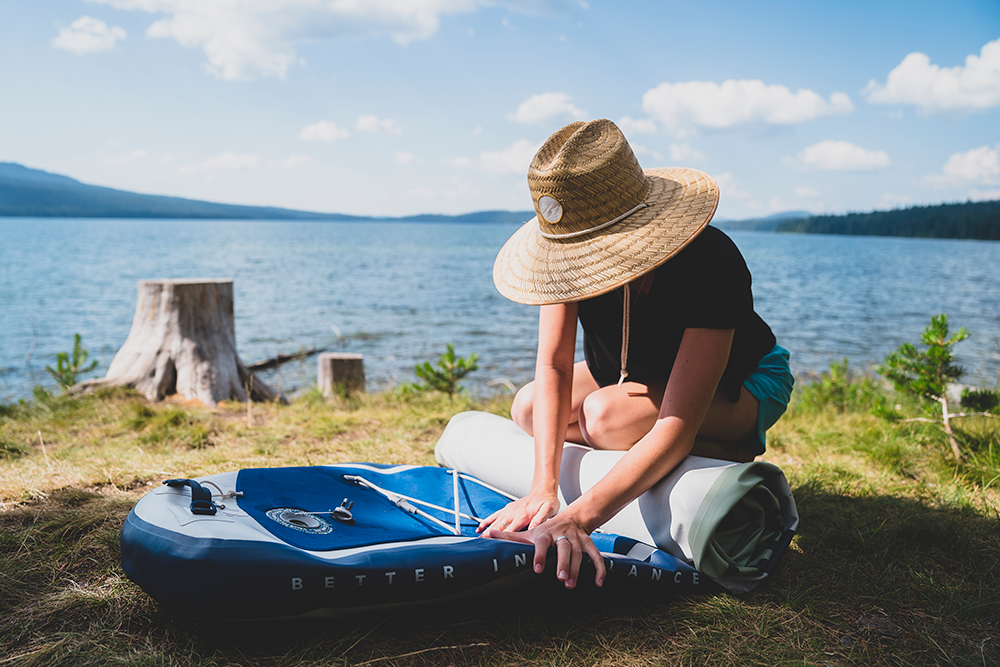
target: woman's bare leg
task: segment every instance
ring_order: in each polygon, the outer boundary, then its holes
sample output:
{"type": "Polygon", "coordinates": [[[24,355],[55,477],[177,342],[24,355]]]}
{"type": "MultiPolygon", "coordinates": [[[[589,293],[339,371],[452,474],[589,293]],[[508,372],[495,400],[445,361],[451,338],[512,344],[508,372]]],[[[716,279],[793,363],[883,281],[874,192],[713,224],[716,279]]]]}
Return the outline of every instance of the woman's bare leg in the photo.
{"type": "MultiPolygon", "coordinates": [[[[599,389],[588,368],[585,361],[575,363],[574,368],[570,420],[567,426],[567,441],[586,445],[578,422],[581,405],[589,394],[599,389]]],[[[512,419],[529,435],[533,435],[533,414],[534,382],[529,382],[516,393],[511,410],[512,419]]]]}
{"type": "MultiPolygon", "coordinates": [[[[648,384],[625,381],[621,386],[611,385],[591,392],[585,397],[580,414],[579,423],[584,443],[598,449],[627,450],[652,429],[658,416],[665,388],[663,383],[648,384]]],[[[731,403],[721,392],[717,392],[701,427],[691,453],[696,455],[738,461],[752,460],[751,456],[738,444],[756,431],[759,403],[745,387],[741,387],[741,395],[738,403],[731,403]]]]}
{"type": "MultiPolygon", "coordinates": [[[[665,388],[664,382],[649,384],[634,382],[599,387],[587,368],[586,362],[575,363],[570,420],[567,430],[567,441],[591,446],[596,449],[627,450],[652,429],[658,415],[665,388]]],[[[700,430],[691,453],[695,455],[732,461],[749,461],[753,458],[738,444],[756,431],[759,402],[742,386],[740,400],[734,404],[719,392],[715,396],[700,430]]],[[[533,434],[532,421],[534,382],[530,382],[517,392],[511,410],[513,420],[529,434],[533,434]]]]}

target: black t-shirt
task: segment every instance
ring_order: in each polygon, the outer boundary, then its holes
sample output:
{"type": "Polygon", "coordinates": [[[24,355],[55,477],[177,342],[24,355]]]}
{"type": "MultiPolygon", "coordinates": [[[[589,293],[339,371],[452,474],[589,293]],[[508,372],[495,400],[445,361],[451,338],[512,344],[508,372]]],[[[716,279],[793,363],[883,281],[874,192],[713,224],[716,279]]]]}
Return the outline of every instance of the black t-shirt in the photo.
{"type": "MultiPolygon", "coordinates": [[[[635,296],[636,285],[630,286],[634,300],[631,309],[627,370],[629,381],[664,381],[669,377],[685,328],[735,329],[735,333],[728,363],[720,385],[731,402],[739,400],[741,384],[757,366],[759,360],[773,348],[776,341],[771,329],[754,311],[750,273],[740,252],[730,238],[719,229],[709,226],[677,255],[655,270],[649,292],[645,295],[635,296]]],[[[584,331],[584,349],[589,369],[600,386],[614,384],[619,380],[624,288],[578,303],[579,319],[584,331]]]]}

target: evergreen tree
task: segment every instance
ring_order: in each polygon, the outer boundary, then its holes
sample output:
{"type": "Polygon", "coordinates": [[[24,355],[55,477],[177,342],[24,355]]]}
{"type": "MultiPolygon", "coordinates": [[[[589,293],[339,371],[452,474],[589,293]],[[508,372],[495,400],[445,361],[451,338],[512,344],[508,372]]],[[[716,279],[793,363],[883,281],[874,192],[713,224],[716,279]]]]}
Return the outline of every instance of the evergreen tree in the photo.
{"type": "MultiPolygon", "coordinates": [[[[952,352],[953,346],[968,337],[968,332],[964,327],[950,335],[947,315],[943,314],[932,318],[929,326],[922,331],[921,340],[926,349],[920,350],[911,343],[904,343],[895,351],[886,356],[883,364],[875,369],[892,382],[898,391],[916,396],[926,401],[939,403],[941,418],[932,420],[943,425],[956,462],[963,458],[950,422],[953,418],[972,416],[991,416],[985,412],[953,414],[950,410],[947,394],[948,384],[961,378],[965,373],[965,369],[955,364],[952,352]]],[[[985,393],[995,396],[995,392],[982,390],[976,394],[985,393]]]]}

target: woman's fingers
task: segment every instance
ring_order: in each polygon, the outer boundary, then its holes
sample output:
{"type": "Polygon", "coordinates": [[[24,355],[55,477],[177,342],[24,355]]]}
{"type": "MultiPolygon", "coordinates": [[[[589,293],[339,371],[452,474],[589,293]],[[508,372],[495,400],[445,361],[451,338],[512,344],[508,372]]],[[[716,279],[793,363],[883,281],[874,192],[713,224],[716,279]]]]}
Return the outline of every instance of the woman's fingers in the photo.
{"type": "Polygon", "coordinates": [[[557,559],[556,574],[557,578],[565,584],[567,588],[575,588],[576,576],[572,571],[572,567],[573,553],[577,550],[568,536],[561,535],[555,538],[555,544],[557,552],[557,559]]]}
{"type": "Polygon", "coordinates": [[[527,526],[529,530],[535,528],[555,516],[560,506],[547,503],[540,506],[527,526]]]}
{"type": "Polygon", "coordinates": [[[523,528],[527,521],[515,503],[511,503],[502,509],[495,512],[481,522],[477,528],[477,532],[481,532],[488,528],[493,528],[501,530],[515,531],[523,528]]]}
{"type": "Polygon", "coordinates": [[[598,587],[602,587],[606,576],[606,568],[603,557],[592,540],[588,538],[584,546],[584,551],[590,558],[596,567],[595,582],[598,587]]]}
{"type": "Polygon", "coordinates": [[[476,529],[480,532],[486,531],[488,537],[534,545],[533,569],[537,574],[544,571],[549,548],[556,548],[556,577],[569,588],[574,588],[578,582],[580,568],[586,554],[593,561],[597,571],[595,580],[598,586],[604,585],[605,569],[602,556],[587,533],[578,525],[571,520],[564,520],[557,513],[559,506],[559,499],[532,495],[512,502],[483,520],[476,529]],[[527,532],[519,532],[526,528],[527,532]]]}
{"type": "Polygon", "coordinates": [[[596,567],[595,584],[602,587],[606,576],[606,568],[601,554],[590,538],[581,531],[567,530],[565,535],[558,532],[532,529],[526,532],[509,532],[491,528],[487,533],[487,537],[528,544],[533,544],[535,548],[533,563],[533,568],[536,573],[542,573],[545,568],[548,549],[556,548],[556,577],[565,584],[567,588],[574,588],[578,582],[579,573],[585,553],[596,567]]]}
{"type": "Polygon", "coordinates": [[[478,532],[482,532],[491,526],[495,522],[497,518],[504,510],[498,510],[481,521],[476,530],[478,532]]]}
{"type": "Polygon", "coordinates": [[[557,578],[564,583],[567,588],[571,589],[575,587],[578,581],[580,567],[583,559],[584,550],[581,544],[574,538],[567,536],[561,535],[555,538],[555,545],[557,549],[557,578]]]}
{"type": "Polygon", "coordinates": [[[525,528],[528,523],[528,518],[523,510],[522,512],[519,507],[517,511],[508,513],[502,529],[511,532],[519,531],[525,528]]]}
{"type": "Polygon", "coordinates": [[[575,588],[579,580],[579,573],[585,554],[589,556],[598,568],[598,586],[602,585],[605,577],[603,559],[590,538],[579,530],[565,530],[565,535],[558,531],[547,531],[532,540],[535,546],[534,571],[538,573],[544,571],[547,553],[550,546],[556,548],[556,576],[569,589],[575,588]]]}
{"type": "Polygon", "coordinates": [[[534,528],[553,516],[558,512],[560,504],[557,497],[543,494],[532,494],[523,498],[513,501],[480,522],[476,532],[482,532],[488,528],[494,528],[507,531],[517,531],[534,528]]]}
{"type": "Polygon", "coordinates": [[[486,533],[487,537],[494,539],[498,539],[529,544],[533,544],[533,541],[529,538],[527,533],[523,532],[509,532],[491,528],[486,533]]]}

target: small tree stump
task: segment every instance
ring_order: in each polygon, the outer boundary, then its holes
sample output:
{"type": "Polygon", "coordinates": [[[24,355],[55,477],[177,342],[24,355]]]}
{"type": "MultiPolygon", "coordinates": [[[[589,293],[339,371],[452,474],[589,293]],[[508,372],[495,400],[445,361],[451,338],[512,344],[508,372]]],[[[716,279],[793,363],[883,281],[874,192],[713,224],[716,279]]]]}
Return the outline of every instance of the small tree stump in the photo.
{"type": "Polygon", "coordinates": [[[318,356],[318,387],[324,396],[329,396],[337,392],[339,387],[343,387],[343,391],[348,394],[354,392],[363,393],[365,389],[365,379],[363,363],[363,355],[348,353],[323,353],[318,356]]]}
{"type": "Polygon", "coordinates": [[[284,400],[280,395],[253,375],[240,360],[236,351],[232,280],[151,280],[139,282],[136,311],[127,340],[115,356],[104,378],[77,384],[82,390],[96,386],[132,386],[150,400],[159,400],[176,392],[188,399],[197,399],[210,408],[223,400],[253,400],[284,400]]]}

